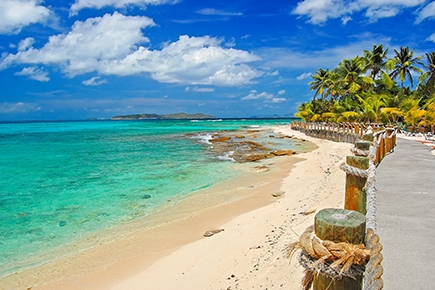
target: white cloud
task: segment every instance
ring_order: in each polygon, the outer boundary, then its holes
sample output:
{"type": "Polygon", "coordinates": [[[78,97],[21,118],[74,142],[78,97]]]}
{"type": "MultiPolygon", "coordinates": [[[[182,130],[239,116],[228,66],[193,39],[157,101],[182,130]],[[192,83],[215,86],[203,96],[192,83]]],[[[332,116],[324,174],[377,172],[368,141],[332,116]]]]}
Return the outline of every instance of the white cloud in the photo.
{"type": "Polygon", "coordinates": [[[434,1],[430,3],[429,4],[419,11],[418,16],[416,20],[416,23],[419,23],[425,19],[431,19],[435,18],[435,1],[434,1]]]}
{"type": "Polygon", "coordinates": [[[142,28],[155,25],[151,18],[143,17],[133,17],[125,16],[115,12],[113,15],[106,14],[102,17],[90,18],[83,22],[79,21],[75,22],[71,30],[68,34],[62,34],[51,36],[48,42],[40,49],[36,49],[31,46],[33,39],[28,38],[21,42],[19,46],[20,48],[17,54],[11,54],[5,57],[0,65],[1,68],[14,63],[40,63],[48,65],[59,65],[64,72],[73,76],[79,74],[94,71],[99,61],[104,61],[122,58],[136,48],[136,44],[148,41],[141,32],[142,28]]]}
{"type": "Polygon", "coordinates": [[[370,22],[376,22],[378,19],[383,18],[387,18],[396,16],[400,11],[401,10],[397,7],[391,6],[393,7],[372,7],[368,8],[365,14],[366,17],[368,17],[370,22]]]}
{"type": "Polygon", "coordinates": [[[252,79],[259,77],[264,73],[250,68],[246,63],[261,60],[258,56],[252,54],[245,51],[233,49],[225,49],[220,46],[221,40],[207,36],[199,37],[180,36],[179,40],[168,45],[161,50],[157,50],[151,51],[143,47],[130,54],[120,61],[103,63],[100,73],[123,75],[144,72],[150,73],[152,78],[160,82],[173,83],[227,86],[232,86],[252,83],[252,79]]]}
{"type": "Polygon", "coordinates": [[[112,15],[107,14],[102,17],[90,18],[83,22],[79,21],[75,22],[70,32],[66,34],[53,35],[45,45],[39,49],[32,47],[33,39],[28,38],[20,42],[18,53],[6,55],[0,63],[0,70],[15,64],[39,64],[57,66],[70,77],[91,72],[96,72],[101,75],[129,75],[147,73],[154,79],[160,82],[203,85],[234,86],[252,83],[255,78],[260,77],[264,73],[249,67],[247,63],[261,60],[260,57],[246,51],[221,47],[222,39],[213,38],[208,36],[200,37],[181,36],[177,41],[167,44],[160,50],[151,50],[139,44],[149,41],[142,33],[141,29],[156,25],[151,18],[137,16],[133,17],[120,14],[116,12],[112,15]]]}
{"type": "Polygon", "coordinates": [[[278,76],[279,74],[279,72],[280,71],[276,70],[272,72],[267,74],[269,76],[278,76]]]}
{"type": "MultiPolygon", "coordinates": [[[[241,100],[263,100],[264,103],[277,103],[282,102],[287,100],[285,98],[281,98],[274,96],[274,94],[264,92],[260,93],[258,93],[254,90],[252,91],[251,91],[249,95],[246,96],[241,98],[241,100]]],[[[281,95],[286,92],[282,90],[282,91],[279,92],[278,95],[281,95]]]]}
{"type": "Polygon", "coordinates": [[[15,75],[25,76],[29,76],[31,79],[43,82],[47,82],[51,79],[48,76],[47,72],[45,72],[42,70],[35,67],[26,67],[28,68],[23,68],[23,70],[19,72],[15,73],[15,75]]]}
{"type": "Polygon", "coordinates": [[[433,33],[433,34],[426,39],[426,40],[430,41],[435,42],[435,33],[433,33]]]}
{"type": "Polygon", "coordinates": [[[49,9],[43,6],[39,5],[43,1],[39,0],[0,0],[0,34],[18,34],[22,28],[31,24],[38,23],[42,23],[47,20],[51,13],[49,9]]]}
{"type": "Polygon", "coordinates": [[[195,92],[214,92],[214,89],[212,88],[202,87],[198,87],[196,86],[192,88],[192,91],[195,92]]]}
{"type": "Polygon", "coordinates": [[[324,0],[305,0],[298,3],[297,7],[291,13],[303,16],[307,16],[310,18],[309,22],[315,24],[321,24],[325,22],[329,19],[340,18],[340,17],[352,12],[350,5],[349,6],[345,5],[344,1],[324,0]]]}
{"type": "Polygon", "coordinates": [[[350,21],[353,19],[349,16],[345,16],[341,18],[341,21],[343,25],[345,25],[350,21]]]}
{"type": "Polygon", "coordinates": [[[235,38],[233,36],[231,39],[225,42],[225,46],[228,47],[232,47],[236,46],[235,38]]]}
{"type": "Polygon", "coordinates": [[[308,22],[315,24],[322,24],[331,19],[341,18],[343,24],[346,24],[350,19],[351,21],[350,15],[356,12],[365,12],[365,16],[369,19],[370,22],[374,22],[381,18],[392,17],[400,13],[401,9],[420,6],[426,2],[426,0],[355,0],[351,1],[339,0],[305,0],[298,3],[296,7],[292,12],[294,14],[307,17],[309,18],[308,22]]]}
{"type": "Polygon", "coordinates": [[[93,77],[89,79],[82,82],[84,85],[91,86],[98,86],[102,84],[107,83],[107,81],[103,79],[100,80],[101,77],[97,76],[98,77],[93,77]]]}
{"type": "Polygon", "coordinates": [[[300,75],[295,79],[299,80],[303,80],[311,77],[312,73],[310,72],[306,72],[308,73],[304,73],[300,75]]]}
{"type": "Polygon", "coordinates": [[[275,98],[265,100],[265,103],[278,103],[283,102],[287,100],[286,98],[282,98],[274,97],[275,98]]]}
{"type": "Polygon", "coordinates": [[[285,90],[280,90],[278,93],[278,95],[282,95],[285,94],[285,90]]]}
{"type": "Polygon", "coordinates": [[[91,8],[100,9],[104,7],[111,6],[118,8],[122,8],[128,6],[133,6],[145,7],[151,5],[176,4],[179,0],[76,0],[72,5],[70,9],[70,15],[75,15],[80,10],[84,8],[91,8]]]}
{"type": "Polygon", "coordinates": [[[215,9],[211,8],[205,8],[197,11],[195,11],[199,14],[206,15],[213,15],[230,16],[242,16],[243,14],[244,13],[236,12],[229,12],[215,9]]]}
{"type": "Polygon", "coordinates": [[[0,113],[25,113],[37,111],[41,110],[41,107],[36,104],[30,103],[16,102],[18,103],[0,103],[0,113]]]}
{"type": "Polygon", "coordinates": [[[28,49],[29,48],[31,48],[35,41],[34,38],[29,37],[21,41],[20,42],[18,46],[18,51],[24,51],[28,49]]]}

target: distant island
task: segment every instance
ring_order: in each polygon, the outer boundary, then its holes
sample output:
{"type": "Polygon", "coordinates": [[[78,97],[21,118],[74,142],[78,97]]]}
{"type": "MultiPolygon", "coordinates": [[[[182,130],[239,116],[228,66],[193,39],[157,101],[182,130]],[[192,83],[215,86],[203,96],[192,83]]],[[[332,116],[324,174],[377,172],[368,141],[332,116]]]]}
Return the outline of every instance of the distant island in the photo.
{"type": "Polygon", "coordinates": [[[161,115],[157,114],[141,114],[123,115],[115,116],[110,119],[112,120],[135,120],[156,119],[216,119],[216,117],[214,116],[204,114],[200,113],[191,114],[181,113],[176,113],[172,114],[165,114],[161,115]]]}

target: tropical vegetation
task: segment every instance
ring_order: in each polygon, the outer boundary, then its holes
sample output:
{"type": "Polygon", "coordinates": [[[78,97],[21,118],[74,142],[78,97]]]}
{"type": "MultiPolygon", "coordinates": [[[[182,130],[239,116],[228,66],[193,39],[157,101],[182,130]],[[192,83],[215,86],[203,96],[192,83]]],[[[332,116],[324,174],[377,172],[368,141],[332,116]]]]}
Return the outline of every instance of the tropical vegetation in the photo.
{"type": "Polygon", "coordinates": [[[363,56],[357,56],[352,59],[344,59],[333,70],[320,68],[311,76],[312,80],[309,84],[310,90],[314,92],[313,99],[300,105],[295,116],[307,121],[332,122],[353,122],[380,123],[409,128],[414,131],[418,127],[423,127],[435,134],[435,52],[427,53],[423,56],[416,56],[413,50],[408,47],[400,47],[400,49],[394,49],[393,57],[389,58],[389,49],[381,45],[373,45],[372,50],[363,50],[363,56]]]}

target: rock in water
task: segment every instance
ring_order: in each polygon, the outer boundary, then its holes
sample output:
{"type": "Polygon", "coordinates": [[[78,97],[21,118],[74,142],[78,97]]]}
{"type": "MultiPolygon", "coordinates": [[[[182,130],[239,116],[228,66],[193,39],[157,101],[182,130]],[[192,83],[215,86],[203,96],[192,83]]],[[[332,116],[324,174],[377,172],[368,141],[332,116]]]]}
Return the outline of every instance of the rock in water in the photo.
{"type": "Polygon", "coordinates": [[[218,233],[222,231],[224,231],[224,229],[211,229],[207,231],[203,234],[203,236],[208,237],[214,236],[213,235],[218,233]]]}

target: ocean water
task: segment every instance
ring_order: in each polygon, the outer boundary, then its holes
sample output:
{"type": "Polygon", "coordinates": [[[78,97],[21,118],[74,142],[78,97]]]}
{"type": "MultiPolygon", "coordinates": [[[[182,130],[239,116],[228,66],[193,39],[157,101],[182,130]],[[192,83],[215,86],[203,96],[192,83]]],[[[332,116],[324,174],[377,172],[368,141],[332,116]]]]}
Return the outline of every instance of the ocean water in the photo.
{"type": "Polygon", "coordinates": [[[138,121],[33,122],[25,123],[0,123],[0,277],[43,262],[42,256],[52,249],[90,234],[130,221],[145,217],[173,198],[178,198],[227,180],[238,174],[232,165],[232,161],[224,156],[217,156],[207,149],[210,145],[207,140],[212,132],[292,122],[289,120],[222,120],[218,121],[160,120],[138,121]]]}

